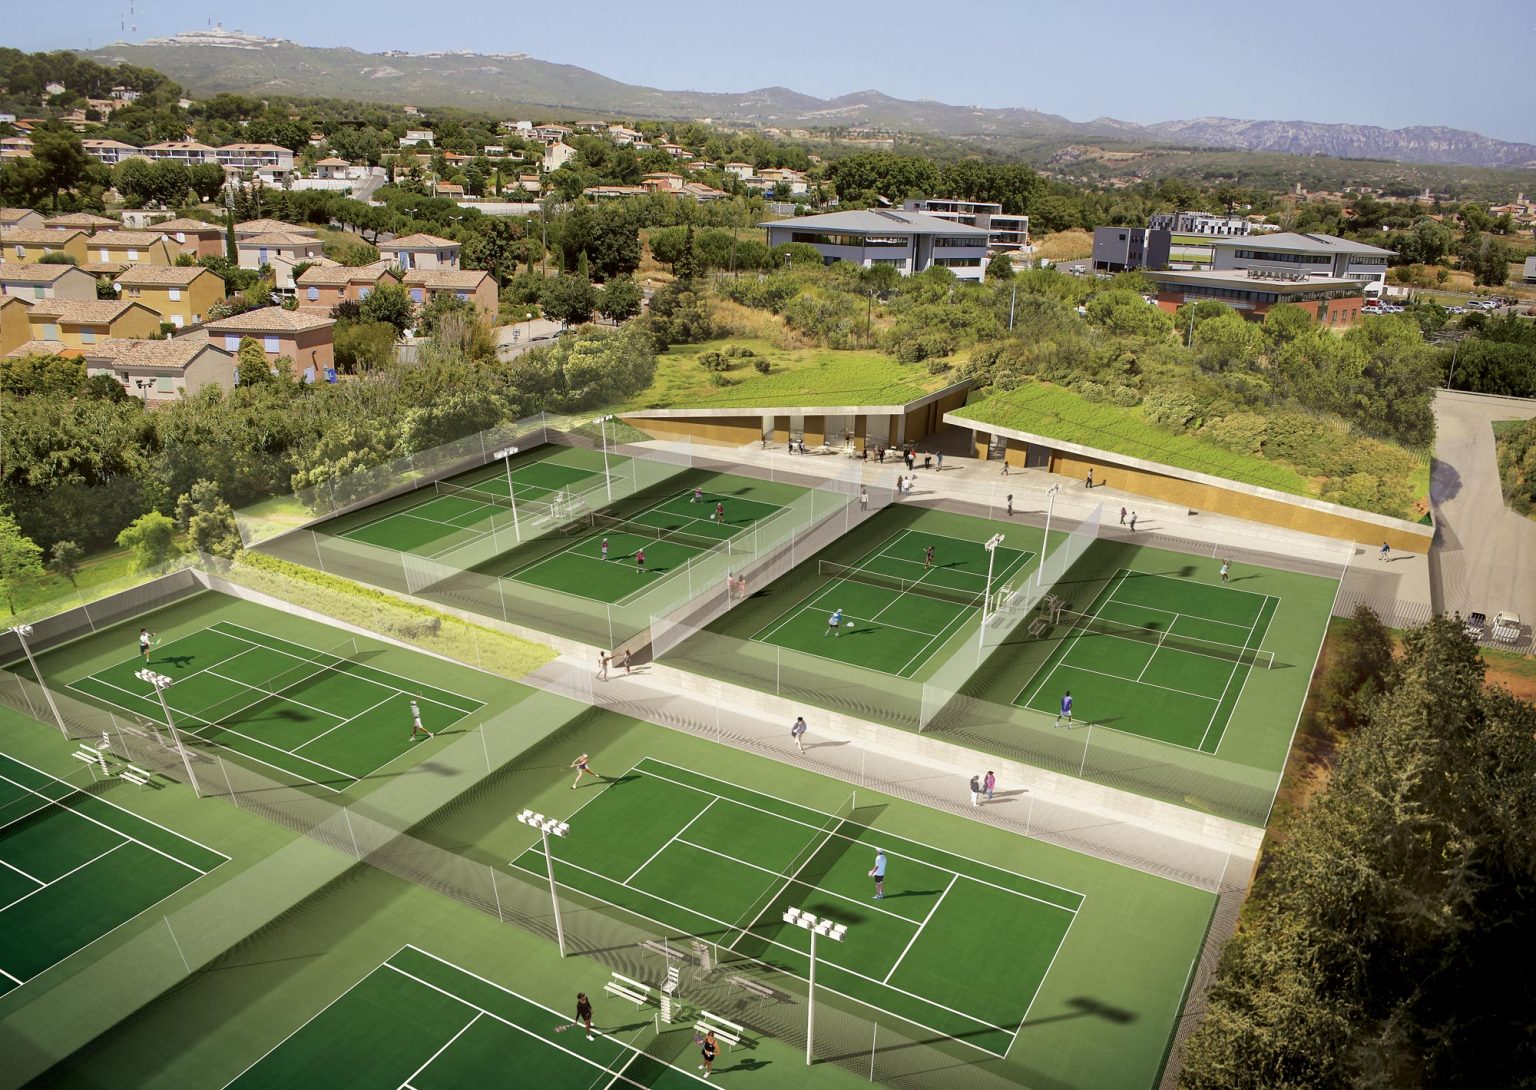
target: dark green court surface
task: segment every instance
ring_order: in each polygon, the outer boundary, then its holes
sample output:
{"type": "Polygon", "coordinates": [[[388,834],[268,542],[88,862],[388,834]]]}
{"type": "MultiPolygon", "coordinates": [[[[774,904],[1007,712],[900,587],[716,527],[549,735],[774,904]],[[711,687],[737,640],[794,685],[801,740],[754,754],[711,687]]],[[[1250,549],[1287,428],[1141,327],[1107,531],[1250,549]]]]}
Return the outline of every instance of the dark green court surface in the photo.
{"type": "Polygon", "coordinates": [[[655,1032],[648,1018],[624,1027],[603,1027],[592,1041],[566,1017],[413,946],[406,946],[357,983],[231,1083],[241,1090],[307,1089],[317,1087],[354,1090],[452,1090],[477,1087],[521,1086],[543,1090],[600,1090],[604,1088],[653,1087],[671,1090],[705,1083],[640,1051],[655,1032]]]}
{"type": "Polygon", "coordinates": [[[153,688],[135,675],[143,666],[173,679],[164,695],[177,729],[336,792],[373,773],[424,740],[412,732],[411,702],[417,700],[425,729],[436,734],[482,708],[482,702],[368,665],[353,637],[321,650],[223,620],[151,650],[147,663],[135,656],[70,683],[70,689],[125,712],[158,730],[165,716],[153,688]]]}
{"type": "MultiPolygon", "coordinates": [[[[838,813],[820,812],[649,758],[609,785],[570,819],[570,836],[550,840],[558,883],[688,934],[714,941],[725,952],[770,963],[805,977],[808,972],[808,932],[782,921],[786,909],[794,907],[850,925],[845,941],[818,944],[817,987],[826,987],[996,1056],[1006,1056],[1084,899],[1079,893],[864,826],[851,802],[838,813]],[[888,864],[884,898],[875,900],[870,874],[877,848],[884,848],[888,864]]],[[[537,847],[519,856],[514,865],[541,877],[546,867],[537,847]]]]}
{"type": "Polygon", "coordinates": [[[11,991],[227,861],[227,857],[13,758],[0,753],[0,995],[11,991]]]}
{"type": "Polygon", "coordinates": [[[980,611],[989,589],[1005,586],[1020,577],[1035,553],[999,546],[991,557],[982,542],[909,528],[898,532],[852,564],[818,561],[818,574],[828,581],[757,632],[752,639],[901,677],[913,677],[980,611]],[[927,559],[927,549],[933,548],[932,564],[927,559]],[[837,610],[838,624],[830,621],[837,610]]]}

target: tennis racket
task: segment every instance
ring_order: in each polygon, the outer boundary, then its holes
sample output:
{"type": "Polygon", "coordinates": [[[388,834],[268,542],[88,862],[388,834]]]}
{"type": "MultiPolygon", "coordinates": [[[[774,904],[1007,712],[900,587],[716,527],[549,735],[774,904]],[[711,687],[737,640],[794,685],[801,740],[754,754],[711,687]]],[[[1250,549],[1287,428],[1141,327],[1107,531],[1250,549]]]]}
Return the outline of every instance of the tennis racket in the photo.
{"type": "Polygon", "coordinates": [[[576,1026],[577,1022],[571,1022],[569,1023],[561,1024],[554,1027],[554,1032],[558,1033],[562,1033],[576,1026]]]}
{"type": "Polygon", "coordinates": [[[855,622],[850,620],[845,623],[845,627],[850,629],[855,626],[855,622]]]}
{"type": "Polygon", "coordinates": [[[152,647],[160,647],[163,638],[157,635],[152,642],[152,647]]]}

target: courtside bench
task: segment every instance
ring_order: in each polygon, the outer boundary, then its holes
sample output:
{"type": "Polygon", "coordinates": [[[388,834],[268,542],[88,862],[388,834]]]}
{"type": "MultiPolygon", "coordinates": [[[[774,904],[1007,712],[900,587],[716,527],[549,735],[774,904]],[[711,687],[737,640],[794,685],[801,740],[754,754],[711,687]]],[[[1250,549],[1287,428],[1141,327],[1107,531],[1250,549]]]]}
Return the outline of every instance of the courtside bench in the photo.
{"type": "Polygon", "coordinates": [[[746,1041],[746,1030],[740,1025],[706,1011],[700,1011],[699,1018],[694,1027],[696,1034],[701,1036],[707,1032],[712,1030],[718,1040],[725,1042],[731,1050],[746,1041]]]}
{"type": "Polygon", "coordinates": [[[638,1009],[649,1003],[651,999],[649,986],[613,971],[610,980],[603,985],[603,991],[609,995],[635,1003],[638,1009]]]}

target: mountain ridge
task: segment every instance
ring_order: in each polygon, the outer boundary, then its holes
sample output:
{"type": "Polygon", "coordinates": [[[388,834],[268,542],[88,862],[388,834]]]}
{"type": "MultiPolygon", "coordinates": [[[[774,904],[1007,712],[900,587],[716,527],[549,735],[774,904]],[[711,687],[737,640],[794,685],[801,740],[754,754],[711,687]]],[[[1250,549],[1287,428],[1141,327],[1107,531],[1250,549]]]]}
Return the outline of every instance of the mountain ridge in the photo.
{"type": "Polygon", "coordinates": [[[1506,141],[1447,126],[1410,126],[1398,129],[1342,123],[1202,117],[1143,124],[1104,117],[1082,122],[1031,108],[960,106],[927,99],[903,100],[871,88],[825,99],[776,85],[739,92],[670,90],[625,83],[576,65],[544,61],[524,53],[404,52],[367,53],[347,47],[317,47],[217,28],[134,42],[118,42],[83,54],[105,63],[124,61],[161,70],[194,94],[228,92],[360,99],[375,102],[489,110],[529,108],[664,120],[702,120],[767,128],[851,128],[951,137],[982,136],[1108,138],[1187,146],[1473,166],[1536,169],[1536,144],[1506,141]]]}

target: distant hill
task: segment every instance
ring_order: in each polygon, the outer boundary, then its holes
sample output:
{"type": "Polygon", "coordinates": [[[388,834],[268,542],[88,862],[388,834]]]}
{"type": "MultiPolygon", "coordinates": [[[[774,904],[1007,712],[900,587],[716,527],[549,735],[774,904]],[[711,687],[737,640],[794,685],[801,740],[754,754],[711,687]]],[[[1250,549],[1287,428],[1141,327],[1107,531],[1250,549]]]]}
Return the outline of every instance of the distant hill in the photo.
{"type": "Polygon", "coordinates": [[[957,137],[1108,139],[1192,146],[1492,167],[1536,168],[1536,145],[1506,142],[1458,129],[1426,126],[1392,130],[1371,126],[1288,121],[1254,121],[1211,117],[1142,126],[1105,117],[1084,123],[1026,108],[996,109],[897,99],[872,89],[827,100],[775,86],[736,94],[664,90],[619,82],[581,67],[550,63],[522,54],[359,52],[349,48],[315,48],[216,28],[132,43],[116,43],[86,54],[103,63],[127,62],[160,70],[195,94],[231,92],[344,98],[421,106],[451,106],[495,112],[538,109],[572,118],[584,112],[606,117],[702,120],[776,128],[856,128],[957,137]]]}

